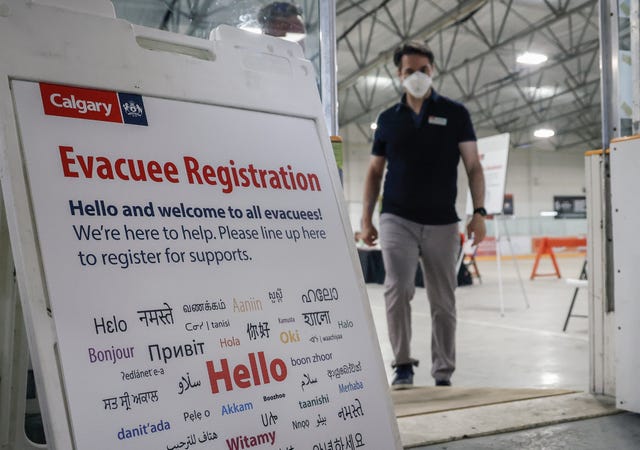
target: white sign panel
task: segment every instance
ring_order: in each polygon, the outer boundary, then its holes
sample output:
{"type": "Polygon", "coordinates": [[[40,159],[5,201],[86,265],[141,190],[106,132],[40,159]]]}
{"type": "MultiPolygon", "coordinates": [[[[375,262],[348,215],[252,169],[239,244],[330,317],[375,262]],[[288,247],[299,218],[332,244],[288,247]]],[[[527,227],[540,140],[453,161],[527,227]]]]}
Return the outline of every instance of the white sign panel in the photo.
{"type": "MultiPolygon", "coordinates": [[[[489,214],[498,214],[502,213],[503,207],[505,188],[509,146],[509,132],[504,134],[496,135],[478,139],[477,144],[484,175],[485,183],[485,199],[484,206],[489,214]]],[[[467,205],[466,212],[470,215],[473,211],[473,205],[471,200],[470,191],[467,194],[467,205]]]]}
{"type": "Polygon", "coordinates": [[[77,449],[275,449],[398,448],[386,391],[387,386],[369,316],[352,260],[314,120],[160,98],[14,80],[13,90],[44,273],[59,345],[63,378],[77,449]]]}
{"type": "Polygon", "coordinates": [[[613,237],[615,308],[615,340],[615,386],[616,404],[621,409],[640,413],[640,393],[637,382],[640,371],[640,355],[637,349],[640,336],[640,300],[638,296],[637,267],[640,256],[640,247],[636,244],[638,227],[640,220],[637,203],[640,192],[637,182],[638,171],[640,170],[640,135],[630,138],[615,140],[611,143],[610,161],[611,165],[611,200],[613,237]]]}

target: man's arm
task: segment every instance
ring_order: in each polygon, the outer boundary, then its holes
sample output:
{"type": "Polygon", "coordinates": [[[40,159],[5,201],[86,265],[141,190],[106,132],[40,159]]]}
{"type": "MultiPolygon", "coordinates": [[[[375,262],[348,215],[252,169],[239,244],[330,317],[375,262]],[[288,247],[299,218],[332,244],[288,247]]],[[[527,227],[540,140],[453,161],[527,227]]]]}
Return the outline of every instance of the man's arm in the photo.
{"type": "Polygon", "coordinates": [[[372,223],[372,217],[379,194],[385,166],[385,156],[371,156],[365,180],[363,199],[363,209],[361,221],[361,227],[362,239],[367,245],[372,246],[376,243],[378,236],[377,230],[372,223]]]}
{"type": "MultiPolygon", "coordinates": [[[[459,143],[459,149],[466,171],[468,177],[471,196],[474,209],[484,207],[485,189],[484,176],[478,153],[477,145],[475,141],[467,141],[459,143]]],[[[484,217],[477,213],[472,215],[471,219],[467,226],[467,234],[470,239],[473,235],[474,245],[479,244],[484,238],[486,234],[486,227],[484,221],[484,217]]]]}

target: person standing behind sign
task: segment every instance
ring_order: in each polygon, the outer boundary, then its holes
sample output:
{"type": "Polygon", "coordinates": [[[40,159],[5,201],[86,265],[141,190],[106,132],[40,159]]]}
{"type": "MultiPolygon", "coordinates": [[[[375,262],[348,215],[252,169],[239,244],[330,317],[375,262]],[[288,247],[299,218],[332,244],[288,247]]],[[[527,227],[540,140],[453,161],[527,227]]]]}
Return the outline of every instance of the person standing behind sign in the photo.
{"type": "Polygon", "coordinates": [[[288,2],[273,2],[260,9],[257,16],[257,19],[262,29],[263,34],[282,38],[296,42],[300,42],[305,37],[306,31],[302,16],[302,11],[300,7],[288,2]]]}
{"type": "Polygon", "coordinates": [[[410,42],[399,47],[394,54],[394,61],[405,93],[399,103],[381,113],[378,120],[364,187],[362,226],[362,238],[367,245],[373,246],[378,238],[378,232],[372,223],[372,216],[386,166],[380,223],[380,241],[386,273],[385,282],[385,297],[388,331],[394,357],[392,366],[396,370],[391,389],[403,389],[413,386],[413,368],[419,361],[411,357],[410,346],[412,331],[410,302],[415,294],[414,277],[418,258],[422,261],[427,295],[430,305],[432,325],[431,347],[432,359],[431,373],[437,386],[451,386],[451,376],[455,369],[455,343],[456,315],[454,291],[456,286],[456,258],[460,244],[455,206],[457,191],[457,167],[461,158],[467,173],[475,212],[467,226],[468,235],[477,244],[485,238],[484,179],[478,154],[475,134],[468,111],[464,106],[437,93],[431,86],[434,69],[434,55],[428,47],[420,42],[410,42]]]}

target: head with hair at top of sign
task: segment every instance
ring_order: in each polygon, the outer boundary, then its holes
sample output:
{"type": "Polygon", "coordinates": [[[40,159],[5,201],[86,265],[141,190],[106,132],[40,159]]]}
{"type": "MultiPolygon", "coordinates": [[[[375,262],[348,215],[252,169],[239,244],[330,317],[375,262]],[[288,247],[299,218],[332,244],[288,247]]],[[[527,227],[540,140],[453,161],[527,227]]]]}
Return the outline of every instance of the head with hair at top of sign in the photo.
{"type": "Polygon", "coordinates": [[[257,19],[262,29],[263,34],[281,38],[301,44],[306,34],[306,29],[303,21],[301,8],[293,3],[287,2],[272,2],[260,9],[257,16],[257,19]]]}

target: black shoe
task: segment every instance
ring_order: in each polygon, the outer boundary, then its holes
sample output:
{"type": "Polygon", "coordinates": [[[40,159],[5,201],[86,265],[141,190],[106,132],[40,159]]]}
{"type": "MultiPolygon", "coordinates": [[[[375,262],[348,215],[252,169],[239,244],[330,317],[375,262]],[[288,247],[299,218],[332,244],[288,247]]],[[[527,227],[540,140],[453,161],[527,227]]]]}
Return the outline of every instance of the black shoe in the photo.
{"type": "Polygon", "coordinates": [[[443,380],[436,380],[435,382],[435,386],[450,386],[452,385],[450,380],[446,380],[442,379],[443,380]]]}
{"type": "Polygon", "coordinates": [[[407,389],[413,387],[413,377],[414,373],[413,371],[412,364],[400,364],[395,367],[395,375],[393,380],[391,384],[391,389],[396,390],[407,389]]]}

